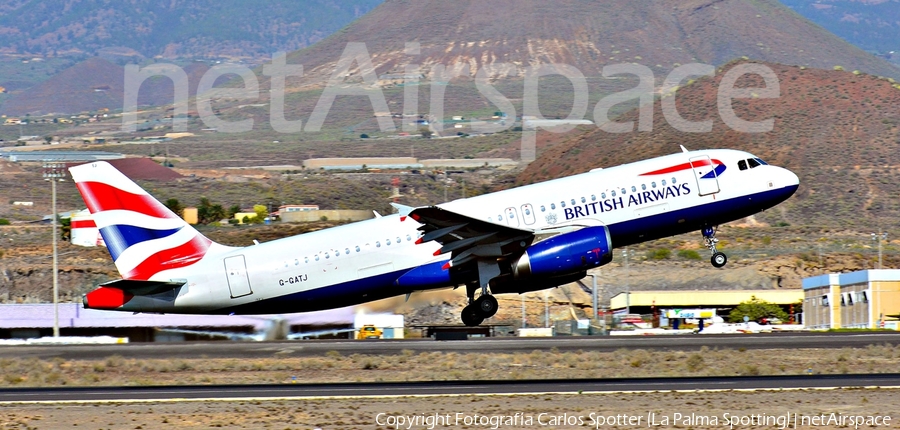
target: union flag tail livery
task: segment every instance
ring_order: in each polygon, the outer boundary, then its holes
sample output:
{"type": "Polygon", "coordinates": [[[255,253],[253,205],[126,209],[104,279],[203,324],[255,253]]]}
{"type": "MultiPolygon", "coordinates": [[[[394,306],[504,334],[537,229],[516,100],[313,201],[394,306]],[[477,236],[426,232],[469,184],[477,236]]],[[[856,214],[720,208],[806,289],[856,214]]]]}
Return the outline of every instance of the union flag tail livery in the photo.
{"type": "Polygon", "coordinates": [[[699,230],[714,267],[723,267],[728,258],[717,249],[716,226],[766,210],[789,198],[799,187],[799,178],[789,170],[768,164],[747,152],[720,149],[683,152],[427,207],[398,207],[400,213],[240,248],[226,247],[210,241],[108,163],[98,161],[69,169],[103,237],[123,279],[106,283],[84,296],[85,307],[122,311],[212,314],[264,314],[298,312],[335,308],[431,289],[464,286],[469,302],[460,316],[465,325],[477,325],[497,312],[498,304],[493,294],[520,293],[551,288],[581,279],[590,270],[611,262],[614,248],[699,230]]]}
{"type": "Polygon", "coordinates": [[[94,162],[71,168],[72,176],[94,220],[123,279],[141,281],[164,275],[172,270],[191,266],[203,258],[213,243],[124,175],[106,162],[94,162]]]}

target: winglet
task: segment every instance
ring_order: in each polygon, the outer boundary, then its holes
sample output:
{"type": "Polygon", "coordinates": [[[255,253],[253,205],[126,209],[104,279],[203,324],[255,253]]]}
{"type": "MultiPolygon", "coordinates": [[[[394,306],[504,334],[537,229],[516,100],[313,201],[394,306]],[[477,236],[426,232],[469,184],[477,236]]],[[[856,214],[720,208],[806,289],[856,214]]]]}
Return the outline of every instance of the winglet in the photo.
{"type": "Polygon", "coordinates": [[[404,221],[406,218],[415,208],[410,206],[404,205],[398,203],[392,202],[391,205],[397,210],[401,217],[401,221],[404,221]]]}

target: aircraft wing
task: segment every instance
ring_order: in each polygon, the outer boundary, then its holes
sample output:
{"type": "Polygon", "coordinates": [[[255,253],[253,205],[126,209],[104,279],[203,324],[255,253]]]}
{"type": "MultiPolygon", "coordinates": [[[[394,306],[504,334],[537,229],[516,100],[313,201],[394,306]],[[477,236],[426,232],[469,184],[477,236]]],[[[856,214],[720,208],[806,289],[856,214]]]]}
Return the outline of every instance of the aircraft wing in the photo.
{"type": "Polygon", "coordinates": [[[496,224],[464,215],[435,206],[415,208],[407,215],[423,225],[418,229],[424,234],[417,243],[435,241],[443,246],[434,255],[451,253],[450,267],[456,267],[480,259],[494,259],[521,254],[535,239],[534,231],[496,224]]]}

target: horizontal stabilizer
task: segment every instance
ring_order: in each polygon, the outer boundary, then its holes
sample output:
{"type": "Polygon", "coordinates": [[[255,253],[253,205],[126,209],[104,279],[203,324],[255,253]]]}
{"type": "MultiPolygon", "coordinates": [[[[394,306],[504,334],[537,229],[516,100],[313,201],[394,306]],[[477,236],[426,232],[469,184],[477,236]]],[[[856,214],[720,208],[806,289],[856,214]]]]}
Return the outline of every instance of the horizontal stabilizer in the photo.
{"type": "Polygon", "coordinates": [[[139,280],[120,279],[101,284],[100,287],[109,287],[118,289],[135,296],[143,296],[161,293],[175,289],[184,285],[185,281],[161,281],[139,280]]]}

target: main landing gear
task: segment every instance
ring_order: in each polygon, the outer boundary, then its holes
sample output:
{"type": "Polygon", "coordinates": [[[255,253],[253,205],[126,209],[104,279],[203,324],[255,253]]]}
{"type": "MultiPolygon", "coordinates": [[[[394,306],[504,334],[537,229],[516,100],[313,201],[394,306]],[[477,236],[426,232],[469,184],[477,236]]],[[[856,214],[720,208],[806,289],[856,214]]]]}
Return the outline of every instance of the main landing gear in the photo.
{"type": "Polygon", "coordinates": [[[712,255],[710,261],[713,266],[717,268],[723,267],[727,262],[727,257],[724,253],[717,251],[716,244],[718,240],[715,236],[718,228],[707,227],[702,230],[702,234],[704,238],[705,245],[710,251],[712,255]]]}
{"type": "Polygon", "coordinates": [[[487,292],[487,288],[482,288],[482,294],[476,299],[474,299],[474,293],[479,287],[478,282],[467,284],[468,305],[464,307],[461,313],[461,320],[467,326],[475,326],[479,325],[486,319],[495,315],[498,309],[498,302],[496,298],[487,292]]]}

